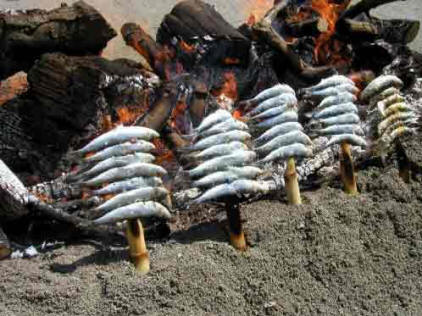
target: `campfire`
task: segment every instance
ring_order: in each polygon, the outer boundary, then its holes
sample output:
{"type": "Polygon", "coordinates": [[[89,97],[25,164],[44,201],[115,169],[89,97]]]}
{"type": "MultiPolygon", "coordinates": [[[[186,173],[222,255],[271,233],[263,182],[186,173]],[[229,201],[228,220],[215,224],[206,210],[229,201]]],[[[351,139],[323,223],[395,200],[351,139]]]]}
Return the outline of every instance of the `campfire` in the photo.
{"type": "MultiPolygon", "coordinates": [[[[247,244],[241,226],[240,211],[242,203],[286,194],[291,205],[301,205],[300,191],[320,186],[322,182],[337,182],[339,173],[346,192],[357,195],[356,177],[359,169],[370,163],[382,164],[397,159],[402,179],[412,181],[412,162],[401,143],[406,135],[417,132],[419,115],[418,94],[422,68],[422,56],[407,46],[418,34],[420,22],[412,20],[382,20],[371,15],[370,10],[395,0],[364,0],[352,5],[350,0],[296,0],[256,1],[246,22],[236,28],[211,6],[200,0],[180,1],[163,19],[155,38],[134,21],[123,25],[120,30],[123,41],[143,57],[141,63],[126,59],[108,60],[100,56],[108,41],[118,35],[96,9],[81,1],[49,11],[0,12],[1,53],[0,70],[0,216],[0,259],[8,257],[15,248],[7,241],[26,233],[32,223],[70,228],[61,238],[70,242],[81,236],[122,239],[121,225],[98,223],[98,206],[116,196],[96,195],[90,185],[99,190],[116,181],[111,178],[100,183],[69,180],[83,168],[94,168],[95,156],[111,144],[84,153],[84,157],[75,158],[75,152],[107,132],[126,126],[146,127],[160,135],[150,140],[155,167],[165,171],[160,176],[172,199],[172,218],[144,220],[146,238],[161,238],[199,222],[209,220],[203,211],[212,203],[227,212],[232,243],[239,249],[246,250],[247,244]],[[215,136],[209,147],[216,145],[231,159],[212,170],[231,174],[218,174],[223,180],[199,181],[198,177],[208,176],[210,161],[219,155],[199,152],[207,149],[200,141],[215,136]],[[276,128],[279,137],[290,132],[296,143],[272,142],[264,129],[276,128]],[[233,190],[214,199],[205,194],[219,185],[221,190],[233,190]],[[286,117],[265,124],[266,118],[282,114],[286,117]],[[333,112],[322,112],[330,106],[340,106],[333,112]],[[270,156],[261,156],[267,150],[278,152],[270,156]],[[189,222],[188,217],[195,212],[200,213],[189,222]],[[221,121],[212,115],[223,112],[221,121]],[[231,127],[217,126],[226,120],[231,127]]],[[[131,217],[127,229],[133,257],[136,230],[144,231],[139,221],[131,217]]],[[[129,153],[133,154],[141,140],[126,139],[129,153]]],[[[56,229],[52,231],[51,239],[58,238],[56,229]]],[[[143,240],[142,251],[147,253],[143,240]]]]}

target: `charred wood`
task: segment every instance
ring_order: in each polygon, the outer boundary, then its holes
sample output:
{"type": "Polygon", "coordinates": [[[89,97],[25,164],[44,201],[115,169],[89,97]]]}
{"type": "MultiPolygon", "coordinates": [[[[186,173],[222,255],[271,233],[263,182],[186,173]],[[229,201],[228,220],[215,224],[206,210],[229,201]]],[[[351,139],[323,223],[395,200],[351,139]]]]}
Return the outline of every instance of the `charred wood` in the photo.
{"type": "Polygon", "coordinates": [[[110,39],[116,36],[115,32],[99,12],[81,0],[70,6],[63,4],[58,8],[50,11],[40,10],[33,10],[11,14],[4,12],[0,12],[0,80],[5,78],[21,70],[28,71],[33,64],[43,53],[52,52],[61,52],[73,55],[98,55],[110,39]]]}
{"type": "Polygon", "coordinates": [[[290,36],[298,38],[306,36],[311,36],[316,37],[323,33],[327,31],[328,27],[328,23],[324,19],[320,18],[313,18],[299,22],[293,23],[287,23],[285,27],[286,29],[286,33],[290,36]]]}
{"type": "Polygon", "coordinates": [[[389,3],[399,1],[407,1],[405,0],[361,0],[361,1],[344,11],[340,18],[340,19],[349,18],[353,18],[357,16],[362,13],[369,13],[369,11],[379,6],[389,3]]]}

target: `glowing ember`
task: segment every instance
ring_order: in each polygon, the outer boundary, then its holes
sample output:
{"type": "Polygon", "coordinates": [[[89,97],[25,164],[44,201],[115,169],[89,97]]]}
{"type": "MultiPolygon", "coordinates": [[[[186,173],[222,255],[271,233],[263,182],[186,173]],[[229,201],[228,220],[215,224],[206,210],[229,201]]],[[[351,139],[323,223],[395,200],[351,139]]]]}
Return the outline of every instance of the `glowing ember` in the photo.
{"type": "Polygon", "coordinates": [[[251,26],[264,17],[264,16],[273,6],[273,0],[255,0],[249,2],[245,9],[247,15],[249,13],[249,17],[247,21],[247,24],[251,26]]]}
{"type": "Polygon", "coordinates": [[[195,50],[196,49],[194,45],[191,45],[182,40],[179,40],[179,45],[182,50],[186,53],[193,53],[195,50]]]}
{"type": "Polygon", "coordinates": [[[328,27],[327,31],[323,33],[316,39],[314,53],[315,62],[320,63],[326,54],[330,52],[330,49],[323,46],[330,46],[330,41],[332,36],[336,30],[336,24],[341,13],[349,4],[351,0],[347,0],[340,4],[336,4],[331,2],[331,0],[312,0],[312,9],[319,13],[322,18],[328,23],[328,27]]]}
{"type": "Polygon", "coordinates": [[[4,81],[0,83],[0,106],[17,96],[26,92],[28,88],[27,76],[24,72],[20,72],[10,77],[4,81]]]}
{"type": "Polygon", "coordinates": [[[155,163],[162,166],[163,165],[174,162],[175,158],[175,157],[172,151],[166,147],[165,143],[160,139],[157,138],[152,141],[156,148],[154,151],[154,154],[156,157],[155,163]]]}
{"type": "Polygon", "coordinates": [[[118,124],[130,125],[134,123],[139,117],[145,113],[147,106],[148,105],[144,106],[134,106],[130,107],[124,106],[117,108],[116,113],[117,111],[118,119],[118,124]]]}
{"type": "Polygon", "coordinates": [[[224,82],[221,88],[211,92],[216,97],[217,101],[221,108],[231,111],[235,102],[238,98],[237,81],[234,73],[230,71],[223,73],[224,82]]]}

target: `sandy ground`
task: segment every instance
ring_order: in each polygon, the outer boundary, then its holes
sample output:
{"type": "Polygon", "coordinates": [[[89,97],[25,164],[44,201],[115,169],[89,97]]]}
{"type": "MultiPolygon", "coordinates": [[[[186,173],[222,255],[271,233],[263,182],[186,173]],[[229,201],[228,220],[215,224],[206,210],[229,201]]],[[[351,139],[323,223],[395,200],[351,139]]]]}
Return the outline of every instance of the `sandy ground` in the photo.
{"type": "MultiPolygon", "coordinates": [[[[32,315],[199,315],[422,315],[422,207],[421,179],[417,178],[409,185],[402,182],[395,168],[391,166],[382,169],[373,167],[358,172],[359,184],[362,194],[354,199],[344,195],[336,182],[316,191],[304,192],[304,205],[297,207],[287,206],[284,201],[266,200],[243,206],[245,225],[251,247],[245,254],[238,253],[228,245],[223,225],[218,222],[203,224],[175,234],[168,240],[149,242],[152,270],[147,277],[137,276],[128,262],[126,248],[99,249],[88,244],[70,245],[29,260],[8,260],[0,262],[0,316],[32,315]]],[[[136,20],[141,23],[148,21],[148,27],[154,33],[163,15],[168,12],[176,1],[163,0],[152,2],[148,0],[116,0],[112,1],[88,0],[107,15],[117,30],[122,21],[136,20]]],[[[243,9],[253,1],[232,0],[228,1],[212,1],[223,15],[237,25],[247,16],[243,9]]],[[[418,0],[385,7],[380,14],[391,17],[421,18],[422,10],[418,0]]],[[[0,8],[55,7],[59,1],[20,0],[14,1],[0,0],[0,8]]],[[[414,160],[422,165],[420,139],[413,140],[414,160]]],[[[130,57],[130,51],[118,46],[107,53],[111,56],[130,57]]],[[[421,49],[421,36],[412,46],[421,49]]]]}

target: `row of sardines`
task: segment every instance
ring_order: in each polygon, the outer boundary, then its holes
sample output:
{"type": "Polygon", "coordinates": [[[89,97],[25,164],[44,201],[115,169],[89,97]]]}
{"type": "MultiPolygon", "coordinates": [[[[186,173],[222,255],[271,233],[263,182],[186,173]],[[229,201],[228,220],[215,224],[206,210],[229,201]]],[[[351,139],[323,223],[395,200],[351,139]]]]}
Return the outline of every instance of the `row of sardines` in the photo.
{"type": "MultiPolygon", "coordinates": [[[[261,180],[267,164],[284,162],[289,159],[302,160],[313,156],[313,142],[305,132],[298,116],[298,101],[295,91],[286,84],[278,84],[273,87],[263,91],[254,98],[243,102],[245,114],[240,120],[233,118],[230,112],[220,109],[207,116],[187,138],[191,138],[191,145],[180,150],[186,159],[193,162],[194,167],[187,171],[192,188],[198,188],[201,193],[192,203],[216,202],[242,198],[266,193],[271,189],[267,183],[261,180]]],[[[100,136],[78,151],[80,165],[79,170],[68,177],[69,181],[78,183],[89,189],[90,195],[98,197],[102,203],[94,210],[99,214],[96,223],[103,224],[141,217],[157,216],[166,219],[170,218],[171,200],[170,194],[163,184],[162,177],[167,173],[162,167],[154,164],[155,158],[152,153],[155,148],[151,140],[160,136],[156,131],[143,127],[132,126],[128,127],[118,127],[100,136]]],[[[341,144],[365,147],[368,139],[388,145],[406,133],[414,132],[418,114],[413,106],[407,103],[400,92],[403,84],[399,78],[388,75],[375,78],[360,94],[361,103],[370,105],[357,106],[359,91],[353,81],[345,76],[336,75],[325,79],[316,85],[303,90],[303,97],[318,101],[309,126],[314,126],[317,135],[330,138],[326,146],[341,144]],[[358,112],[363,108],[369,115],[371,124],[363,126],[358,112]]]]}

